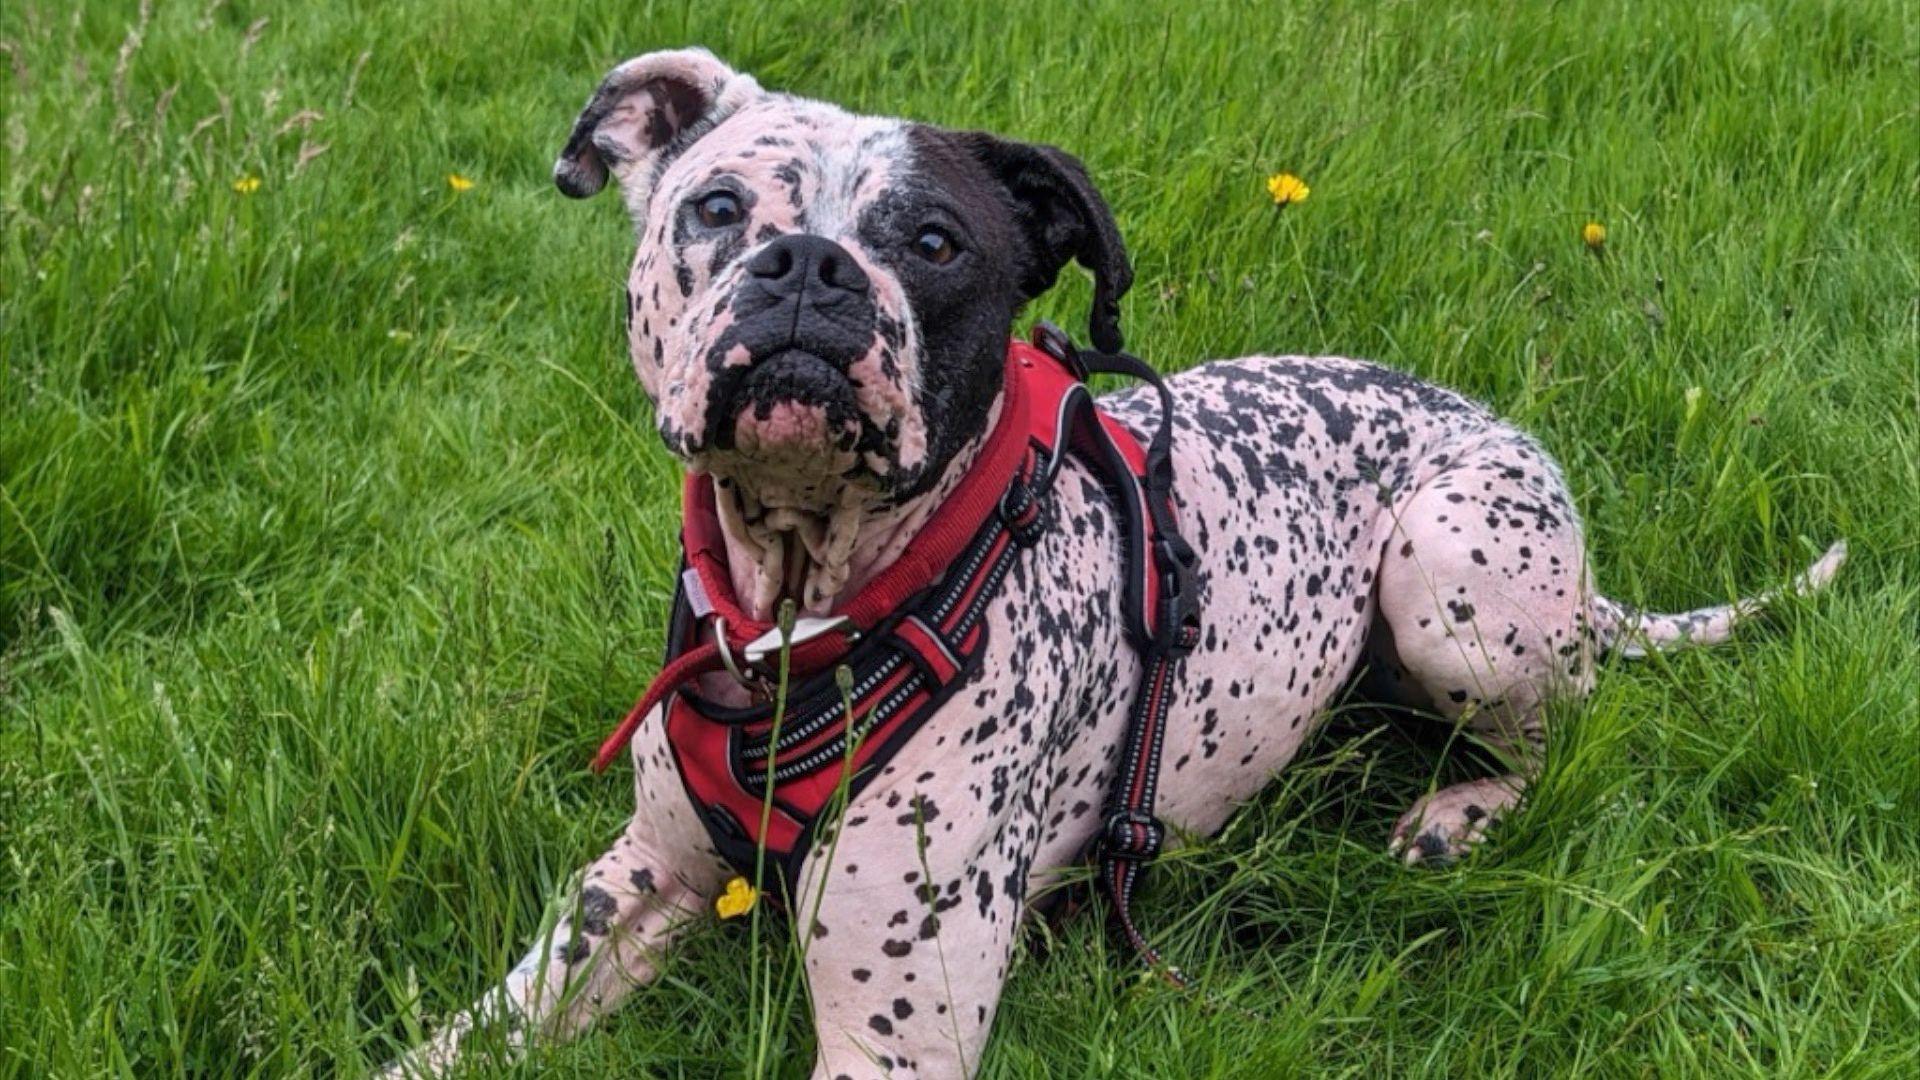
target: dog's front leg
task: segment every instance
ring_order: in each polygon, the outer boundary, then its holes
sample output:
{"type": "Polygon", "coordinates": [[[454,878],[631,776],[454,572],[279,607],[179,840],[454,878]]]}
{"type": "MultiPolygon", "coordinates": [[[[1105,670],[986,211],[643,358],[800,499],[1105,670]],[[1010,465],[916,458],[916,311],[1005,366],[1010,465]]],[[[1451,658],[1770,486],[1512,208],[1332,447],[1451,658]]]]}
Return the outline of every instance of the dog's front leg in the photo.
{"type": "Polygon", "coordinates": [[[615,1008],[634,989],[655,977],[663,950],[692,922],[711,914],[711,899],[725,876],[666,758],[657,723],[648,723],[635,741],[637,812],[610,849],[586,867],[552,930],[542,935],[499,985],[447,1020],[434,1037],[385,1069],[386,1078],[436,1077],[448,1073],[461,1057],[477,1031],[493,1029],[508,1053],[517,1056],[532,1041],[569,1039],[615,1008]]]}
{"type": "Polygon", "coordinates": [[[495,1028],[508,1052],[517,1055],[533,1039],[565,1040],[589,1026],[596,1018],[614,1010],[632,989],[654,978],[661,950],[685,927],[704,912],[718,875],[705,875],[698,882],[672,867],[632,824],[606,853],[587,867],[580,886],[551,932],[543,935],[498,985],[449,1020],[433,1038],[387,1068],[388,1078],[442,1076],[461,1058],[468,1039],[478,1030],[495,1028]]]}
{"type": "Polygon", "coordinates": [[[818,902],[818,915],[803,935],[818,1044],[814,1078],[966,1077],[975,1074],[1009,967],[1037,829],[1025,799],[993,823],[976,819],[984,807],[965,789],[938,793],[936,776],[923,789],[882,793],[852,805],[830,865],[820,847],[801,881],[799,922],[805,928],[812,903],[818,902]]]}

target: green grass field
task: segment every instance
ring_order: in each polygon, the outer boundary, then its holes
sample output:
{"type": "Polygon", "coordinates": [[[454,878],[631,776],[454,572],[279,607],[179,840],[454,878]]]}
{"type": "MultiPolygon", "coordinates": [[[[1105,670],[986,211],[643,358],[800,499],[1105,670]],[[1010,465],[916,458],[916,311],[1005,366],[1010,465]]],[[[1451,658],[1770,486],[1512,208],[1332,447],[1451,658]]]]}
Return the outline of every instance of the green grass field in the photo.
{"type": "MultiPolygon", "coordinates": [[[[1086,159],[1128,235],[1140,283],[1125,305],[1131,345],[1165,368],[1263,350],[1367,355],[1477,394],[1540,435],[1567,467],[1608,592],[1641,604],[1688,608],[1778,583],[1841,535],[1855,556],[1830,595],[1792,603],[1724,649],[1616,667],[1563,733],[1527,810],[1460,867],[1409,873],[1382,853],[1392,818],[1437,777],[1434,736],[1345,717],[1223,834],[1164,861],[1143,908],[1166,952],[1247,1016],[1141,978],[1089,914],[1032,937],[1015,970],[983,1069],[987,1076],[1917,1076],[1920,1068],[1920,15],[1900,1],[1198,4],[1169,0],[1061,4],[1020,16],[959,0],[808,5],[632,2],[572,13],[522,0],[439,4],[81,3],[0,4],[5,163],[0,238],[0,1077],[355,1075],[497,978],[625,817],[628,774],[591,777],[584,763],[656,666],[675,552],[675,470],[651,433],[618,333],[628,231],[615,197],[574,205],[552,190],[548,168],[587,92],[613,62],[652,48],[700,42],[768,84],[854,107],[1060,143],[1086,159]],[[1282,169],[1306,178],[1312,198],[1277,215],[1263,181],[1282,169]],[[1581,243],[1586,221],[1608,229],[1601,255],[1581,243]]],[[[788,942],[736,921],[699,931],[657,984],[581,1043],[538,1053],[509,1075],[805,1076],[812,1040],[788,942]]],[[[1088,290],[1076,279],[1033,313],[1080,327],[1088,290]]]]}

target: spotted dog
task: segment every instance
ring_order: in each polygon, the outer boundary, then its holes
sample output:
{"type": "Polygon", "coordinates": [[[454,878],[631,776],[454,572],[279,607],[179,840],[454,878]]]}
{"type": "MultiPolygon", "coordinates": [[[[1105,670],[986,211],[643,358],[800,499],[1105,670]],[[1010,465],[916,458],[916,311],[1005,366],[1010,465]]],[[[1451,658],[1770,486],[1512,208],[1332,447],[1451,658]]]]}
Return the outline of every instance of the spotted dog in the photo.
{"type": "MultiPolygon", "coordinates": [[[[666,447],[711,481],[735,594],[764,620],[785,600],[821,615],[894,563],[968,467],[1002,402],[1003,364],[1018,311],[1075,261],[1094,275],[1093,337],[1110,337],[1131,272],[1113,218],[1078,161],[1056,149],[848,111],[764,89],[702,50],[647,54],[616,67],[589,99],[554,170],[561,191],[582,198],[616,182],[637,232],[626,305],[631,359],[666,447]]],[[[1517,804],[1541,762],[1547,702],[1586,694],[1600,653],[1719,641],[1768,597],[1673,616],[1638,613],[1594,591],[1579,522],[1560,471],[1536,442],[1469,399],[1386,368],[1350,359],[1279,356],[1212,362],[1170,380],[1177,419],[1174,461],[1180,525],[1200,553],[1196,581],[1205,628],[1172,695],[1159,814],[1181,834],[1209,835],[1290,761],[1358,670],[1371,671],[1394,697],[1462,727],[1504,761],[1504,773],[1427,793],[1392,827],[1389,850],[1410,864],[1458,858],[1517,804]]],[[[799,874],[796,913],[817,1034],[816,1077],[966,1076],[977,1069],[1028,902],[1082,858],[1100,825],[1141,660],[1122,637],[1121,527],[1108,494],[1081,463],[1069,461],[1050,492],[1054,527],[1015,564],[989,610],[985,663],[866,784],[834,828],[820,830],[799,874]]],[[[572,1036],[652,977],[675,937],[706,916],[732,874],[691,805],[656,714],[631,742],[636,812],[611,849],[587,867],[563,918],[503,980],[397,1065],[395,1074],[445,1072],[476,1028],[497,1027],[511,1046],[572,1036]]],[[[1138,433],[1158,423],[1155,397],[1132,391],[1103,398],[1102,408],[1138,433]]],[[[1826,583],[1845,556],[1838,544],[1793,584],[1803,591],[1826,583]]],[[[745,703],[747,691],[722,673],[704,677],[702,694],[745,703]]]]}

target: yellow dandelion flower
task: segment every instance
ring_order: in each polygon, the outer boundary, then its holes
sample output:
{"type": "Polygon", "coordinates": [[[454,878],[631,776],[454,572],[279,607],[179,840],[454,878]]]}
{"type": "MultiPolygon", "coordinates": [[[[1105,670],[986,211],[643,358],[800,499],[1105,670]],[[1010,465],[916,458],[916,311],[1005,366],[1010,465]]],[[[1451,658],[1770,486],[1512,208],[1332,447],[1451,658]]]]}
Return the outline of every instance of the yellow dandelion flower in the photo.
{"type": "Polygon", "coordinates": [[[735,877],[727,883],[724,894],[715,899],[715,910],[721,919],[731,919],[747,913],[752,909],[757,901],[758,891],[743,877],[735,877]]]}
{"type": "Polygon", "coordinates": [[[1606,228],[1598,222],[1589,222],[1581,229],[1581,237],[1587,248],[1597,251],[1603,248],[1607,238],[1606,228]]]}
{"type": "Polygon", "coordinates": [[[261,179],[254,175],[246,175],[234,181],[231,186],[233,191],[242,195],[250,195],[256,192],[262,185],[261,179]]]}
{"type": "Polygon", "coordinates": [[[1300,177],[1282,171],[1267,178],[1266,187],[1271,196],[1276,207],[1283,208],[1292,204],[1305,201],[1309,197],[1311,189],[1300,177]]]}
{"type": "Polygon", "coordinates": [[[446,178],[449,187],[456,193],[463,193],[472,189],[475,185],[474,181],[458,173],[449,173],[446,178]]]}

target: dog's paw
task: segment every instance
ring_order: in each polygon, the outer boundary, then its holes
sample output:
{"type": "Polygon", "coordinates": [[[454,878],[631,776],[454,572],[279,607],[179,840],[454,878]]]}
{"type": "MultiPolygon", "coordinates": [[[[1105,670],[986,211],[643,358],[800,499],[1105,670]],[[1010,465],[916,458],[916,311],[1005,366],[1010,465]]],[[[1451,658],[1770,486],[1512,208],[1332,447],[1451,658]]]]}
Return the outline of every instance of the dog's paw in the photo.
{"type": "Polygon", "coordinates": [[[1446,788],[1421,798],[1401,816],[1392,831],[1388,851],[1409,865],[1445,866],[1464,856],[1482,840],[1495,818],[1518,802],[1521,788],[1516,777],[1500,777],[1473,781],[1446,788]]]}
{"type": "Polygon", "coordinates": [[[466,1042],[477,1028],[473,1012],[456,1015],[428,1041],[411,1049],[397,1059],[388,1062],[372,1074],[374,1080],[435,1080],[452,1074],[465,1058],[466,1042]]]}

